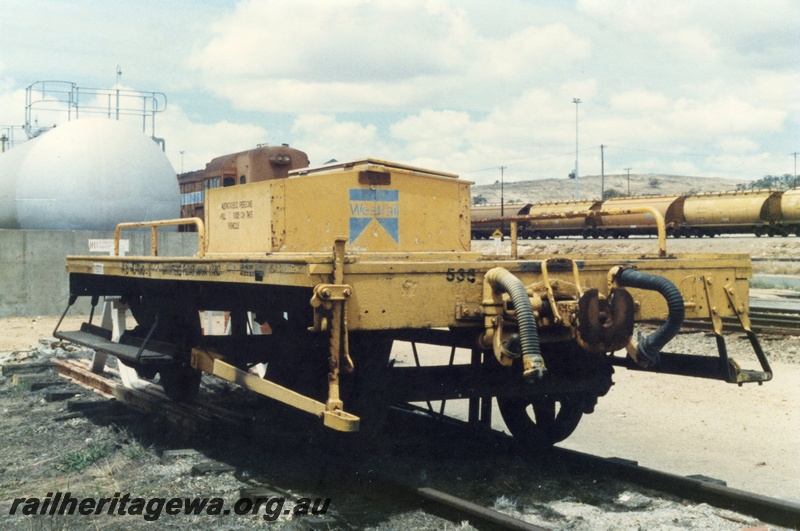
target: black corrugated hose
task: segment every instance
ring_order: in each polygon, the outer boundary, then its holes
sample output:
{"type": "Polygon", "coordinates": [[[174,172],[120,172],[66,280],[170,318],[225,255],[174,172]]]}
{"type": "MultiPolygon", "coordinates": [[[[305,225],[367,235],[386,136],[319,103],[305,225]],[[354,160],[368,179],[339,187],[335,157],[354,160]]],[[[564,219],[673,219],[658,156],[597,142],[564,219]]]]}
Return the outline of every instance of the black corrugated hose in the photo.
{"type": "Polygon", "coordinates": [[[666,300],[668,307],[668,318],[656,332],[640,340],[637,349],[639,354],[652,365],[657,364],[660,358],[659,354],[662,349],[678,332],[684,320],[685,310],[683,297],[678,288],[668,279],[655,275],[641,272],[631,269],[623,269],[618,275],[618,283],[622,286],[644,289],[659,292],[666,300]]]}
{"type": "Polygon", "coordinates": [[[521,350],[523,358],[523,376],[527,379],[537,379],[542,377],[546,369],[541,354],[536,321],[526,289],[520,280],[510,272],[502,268],[496,268],[489,271],[490,281],[498,286],[508,293],[514,305],[520,340],[521,350]]]}

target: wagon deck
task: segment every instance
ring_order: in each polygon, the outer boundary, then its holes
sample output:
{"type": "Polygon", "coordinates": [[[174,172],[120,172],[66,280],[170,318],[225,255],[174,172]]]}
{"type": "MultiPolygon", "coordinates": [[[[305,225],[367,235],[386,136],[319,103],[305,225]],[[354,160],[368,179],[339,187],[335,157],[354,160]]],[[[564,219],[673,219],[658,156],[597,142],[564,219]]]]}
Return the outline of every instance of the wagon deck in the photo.
{"type": "Polygon", "coordinates": [[[357,430],[361,421],[378,426],[382,410],[393,401],[467,398],[485,401],[495,399],[512,433],[542,445],[564,439],[611,386],[612,365],[743,382],[768,380],[772,374],[747,321],[750,262],[746,255],[668,255],[662,241],[651,255],[526,256],[518,254],[515,240],[508,255],[483,255],[470,250],[470,184],[449,174],[368,159],[321,169],[295,171],[287,178],[207,191],[205,218],[119,225],[117,232],[149,225],[153,231],[151,256],[67,257],[72,297],[117,298],[115,333],[110,338],[67,333],[63,337],[96,345],[99,351],[116,355],[141,378],[159,378],[167,394],[178,400],[192,399],[202,370],[321,417],[328,426],[345,431],[357,430]],[[389,360],[396,339],[466,347],[473,351],[471,364],[434,367],[393,368],[389,360]],[[718,338],[719,356],[692,356],[661,352],[685,317],[711,320],[718,338]],[[721,317],[736,315],[753,343],[762,370],[744,370],[726,356],[721,317]],[[192,222],[198,229],[198,251],[194,257],[158,257],[158,227],[192,222]],[[226,336],[207,336],[200,327],[198,311],[224,311],[231,325],[226,336]],[[633,339],[635,322],[654,321],[662,326],[647,337],[633,339]],[[149,349],[169,356],[169,363],[152,363],[141,356],[149,349]],[[135,329],[126,331],[121,319],[128,309],[138,321],[135,329]],[[113,343],[138,346],[136,357],[113,343]],[[265,379],[254,373],[266,365],[265,379]]]}

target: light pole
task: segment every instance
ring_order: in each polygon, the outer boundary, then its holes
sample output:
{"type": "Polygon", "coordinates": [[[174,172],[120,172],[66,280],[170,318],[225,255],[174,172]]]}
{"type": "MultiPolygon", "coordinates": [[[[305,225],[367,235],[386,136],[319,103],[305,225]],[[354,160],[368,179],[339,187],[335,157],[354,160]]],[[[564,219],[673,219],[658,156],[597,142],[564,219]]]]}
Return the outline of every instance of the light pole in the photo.
{"type": "Polygon", "coordinates": [[[121,70],[120,65],[117,65],[116,74],[116,82],[115,86],[116,94],[116,120],[119,121],[119,107],[120,103],[119,84],[119,79],[122,74],[121,70]]]}
{"type": "Polygon", "coordinates": [[[504,217],[504,172],[505,166],[501,166],[500,168],[501,172],[501,177],[500,181],[501,187],[501,217],[504,217]]]}
{"type": "Polygon", "coordinates": [[[576,139],[575,162],[575,200],[579,200],[579,182],[578,159],[579,144],[578,125],[578,106],[582,101],[578,98],[573,98],[573,102],[576,106],[576,139]]]}
{"type": "Polygon", "coordinates": [[[181,150],[180,152],[181,158],[181,173],[184,173],[184,155],[185,151],[181,150]]]}
{"type": "Polygon", "coordinates": [[[628,191],[628,197],[632,196],[631,195],[630,188],[630,170],[633,168],[625,168],[625,169],[627,172],[628,191]]]}
{"type": "Polygon", "coordinates": [[[601,200],[604,199],[604,149],[605,145],[601,145],[600,147],[601,151],[601,197],[600,195],[601,200]]]}

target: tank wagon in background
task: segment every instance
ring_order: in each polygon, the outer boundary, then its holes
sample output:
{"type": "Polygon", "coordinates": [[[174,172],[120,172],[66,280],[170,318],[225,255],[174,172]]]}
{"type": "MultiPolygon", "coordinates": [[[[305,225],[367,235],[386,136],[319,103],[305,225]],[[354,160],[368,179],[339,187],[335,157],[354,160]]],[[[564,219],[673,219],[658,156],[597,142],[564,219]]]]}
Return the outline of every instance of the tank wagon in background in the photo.
{"type": "MultiPolygon", "coordinates": [[[[626,238],[632,235],[653,235],[656,231],[656,222],[652,211],[642,211],[644,207],[655,209],[664,220],[668,237],[712,237],[724,234],[752,234],[756,236],[787,236],[800,234],[800,190],[794,189],[785,191],[763,190],[706,193],[694,195],[672,195],[613,198],[604,201],[596,200],[531,203],[507,216],[531,216],[529,220],[520,221],[519,229],[521,238],[553,238],[561,236],[581,236],[585,238],[626,238]],[[602,212],[626,210],[632,210],[627,214],[604,216],[602,212]],[[583,212],[584,216],[571,216],[583,212]]],[[[477,239],[490,236],[499,224],[499,219],[489,220],[486,212],[476,209],[473,213],[473,237],[477,239]]],[[[511,210],[516,205],[507,205],[505,211],[511,210]]],[[[491,212],[500,210],[496,205],[491,212]]]]}
{"type": "MultiPolygon", "coordinates": [[[[310,166],[306,153],[290,147],[287,143],[279,146],[259,146],[253,149],[217,157],[207,163],[205,169],[178,175],[181,197],[181,217],[186,218],[195,217],[204,218],[205,191],[211,189],[274,179],[286,178],[289,171],[310,166]]],[[[194,225],[179,226],[180,231],[193,230],[194,225]]]]}
{"type": "Polygon", "coordinates": [[[508,224],[498,221],[493,221],[484,223],[482,220],[497,220],[504,217],[520,215],[520,205],[516,204],[507,204],[503,206],[499,204],[490,204],[486,205],[473,205],[471,208],[471,234],[473,239],[477,239],[490,238],[495,231],[508,232],[508,224]]]}
{"type": "Polygon", "coordinates": [[[787,190],[781,193],[780,198],[780,206],[781,216],[776,224],[782,235],[789,234],[800,235],[800,189],[796,189],[787,190]]]}
{"type": "Polygon", "coordinates": [[[56,337],[96,349],[95,370],[102,370],[106,355],[116,356],[130,386],[141,380],[159,381],[168,397],[189,401],[197,395],[201,373],[213,375],[319,417],[325,426],[344,432],[379,430],[389,405],[467,399],[470,421],[489,424],[493,399],[515,437],[538,448],[565,439],[611,388],[614,366],[739,383],[769,381],[772,372],[747,317],[750,262],[748,255],[668,254],[663,246],[645,255],[517,255],[516,248],[490,257],[470,249],[470,184],[451,174],[367,158],[336,166],[289,171],[288,177],[206,190],[204,217],[119,225],[116,236],[127,229],[189,223],[197,227],[199,245],[194,257],[159,257],[156,239],[151,256],[69,256],[70,304],[87,296],[95,307],[103,297],[117,299],[112,326],[103,329],[92,322],[94,312],[78,331],[55,330],[56,337]],[[670,353],[664,348],[686,318],[711,320],[719,349],[717,356],[670,353]],[[728,356],[721,318],[737,316],[761,366],[746,370],[728,356]],[[201,328],[200,311],[227,311],[231,321],[229,334],[213,335],[201,328]],[[422,344],[468,349],[460,361],[434,350],[416,350],[422,344]],[[392,349],[398,342],[413,342],[414,358],[392,349]],[[657,325],[635,339],[634,328],[645,322],[657,325]],[[130,312],[138,324],[127,330],[125,318],[130,312]]]}
{"type": "Polygon", "coordinates": [[[709,193],[686,197],[683,209],[683,219],[676,220],[676,225],[673,231],[674,236],[685,237],[694,236],[698,237],[725,234],[753,234],[757,236],[767,235],[772,236],[780,235],[789,236],[789,232],[783,231],[780,223],[782,219],[780,200],[782,192],[766,190],[754,190],[756,191],[709,193]]]}

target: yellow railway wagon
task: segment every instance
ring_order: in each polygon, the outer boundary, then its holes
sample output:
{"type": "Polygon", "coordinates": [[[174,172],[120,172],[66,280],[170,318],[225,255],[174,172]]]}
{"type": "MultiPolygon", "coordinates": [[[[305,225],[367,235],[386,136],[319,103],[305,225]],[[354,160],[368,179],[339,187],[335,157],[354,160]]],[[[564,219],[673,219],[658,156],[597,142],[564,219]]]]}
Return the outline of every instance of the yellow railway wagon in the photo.
{"type": "Polygon", "coordinates": [[[501,206],[500,204],[474,205],[471,208],[471,231],[473,239],[483,239],[490,238],[498,231],[508,234],[508,224],[496,221],[484,222],[481,220],[495,220],[499,218],[516,215],[521,212],[519,204],[510,203],[501,206]]]}
{"type": "Polygon", "coordinates": [[[800,234],[800,189],[785,190],[781,196],[781,216],[778,224],[781,235],[793,234],[797,235],[800,234]]]}
{"type": "Polygon", "coordinates": [[[109,327],[97,326],[93,313],[79,330],[54,332],[57,337],[96,349],[93,371],[103,371],[106,355],[115,356],[127,384],[158,383],[174,400],[193,400],[205,372],[321,418],[325,426],[344,432],[380,430],[390,404],[438,400],[469,400],[470,421],[488,424],[494,399],[511,433],[537,449],[565,439],[611,388],[614,366],[679,375],[713,378],[735,383],[770,380],[771,370],[748,321],[748,279],[753,272],[747,255],[673,255],[660,248],[643,255],[517,255],[516,248],[488,257],[470,248],[470,184],[451,174],[369,159],[335,166],[290,172],[287,178],[208,191],[204,218],[119,225],[117,232],[149,225],[154,233],[149,256],[69,256],[70,306],[79,297],[108,301],[109,327]],[[665,349],[686,318],[710,320],[720,348],[717,356],[680,354],[665,349]],[[159,257],[157,227],[191,222],[198,230],[198,250],[193,257],[159,257]],[[746,370],[727,356],[721,318],[735,315],[751,341],[760,367],[746,370]],[[442,363],[438,352],[415,349],[422,343],[469,350],[468,361],[442,363]],[[207,311],[227,312],[230,329],[213,335],[200,324],[207,311]],[[414,361],[392,350],[394,342],[414,342],[414,361]],[[644,321],[658,326],[638,336],[633,332],[644,321]],[[134,316],[137,325],[126,329],[127,315],[134,316]]]}
{"type": "MultiPolygon", "coordinates": [[[[664,195],[662,196],[650,196],[615,198],[604,201],[601,210],[606,211],[613,209],[623,209],[646,206],[656,209],[664,219],[669,233],[680,224],[684,217],[683,209],[684,197],[677,195],[664,195]]],[[[602,237],[624,237],[637,234],[655,234],[656,222],[652,213],[641,212],[601,218],[602,222],[600,229],[602,237]]]]}
{"type": "Polygon", "coordinates": [[[684,203],[684,235],[698,236],[731,233],[754,233],[758,235],[766,234],[771,223],[780,219],[780,192],[768,190],[700,194],[687,197],[684,203]]]}
{"type": "Polygon", "coordinates": [[[595,200],[580,200],[576,201],[547,202],[528,205],[518,214],[536,216],[553,215],[548,219],[535,219],[527,222],[521,226],[522,233],[528,237],[535,238],[542,238],[564,236],[589,235],[591,229],[596,226],[593,221],[583,216],[577,217],[566,217],[566,215],[578,212],[597,210],[602,202],[595,200]]]}

